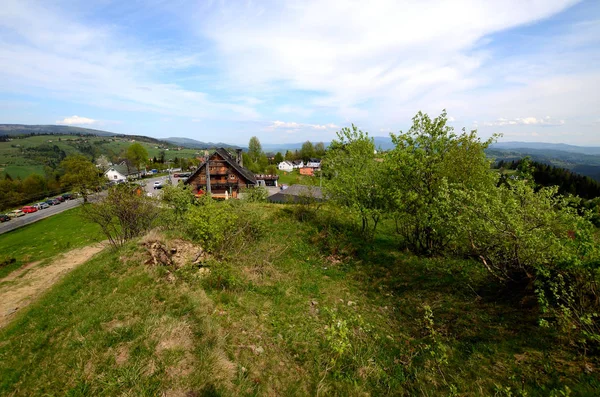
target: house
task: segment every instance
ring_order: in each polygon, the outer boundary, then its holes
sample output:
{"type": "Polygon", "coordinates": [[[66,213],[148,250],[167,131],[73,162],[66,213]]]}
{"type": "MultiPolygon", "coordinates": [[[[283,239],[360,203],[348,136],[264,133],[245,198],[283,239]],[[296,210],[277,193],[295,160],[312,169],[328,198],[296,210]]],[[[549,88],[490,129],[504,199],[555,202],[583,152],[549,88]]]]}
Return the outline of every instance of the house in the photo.
{"type": "Polygon", "coordinates": [[[309,176],[314,176],[314,168],[306,167],[304,167],[299,169],[299,173],[302,175],[309,176]]]}
{"type": "Polygon", "coordinates": [[[295,169],[299,169],[303,167],[304,167],[304,162],[301,160],[296,160],[292,162],[294,170],[295,169]]]}
{"type": "Polygon", "coordinates": [[[111,181],[125,181],[128,179],[132,179],[136,178],[140,176],[140,172],[137,168],[133,167],[128,167],[125,165],[119,164],[110,166],[104,174],[105,177],[111,181]]]}
{"type": "Polygon", "coordinates": [[[255,177],[257,181],[257,186],[265,186],[276,187],[278,186],[278,182],[279,176],[277,175],[269,175],[255,174],[255,177]]]}
{"type": "Polygon", "coordinates": [[[320,169],[321,165],[321,159],[314,158],[310,158],[307,163],[306,166],[310,168],[316,169],[320,169]]]}
{"type": "Polygon", "coordinates": [[[294,167],[293,163],[289,161],[283,161],[278,164],[278,169],[282,171],[290,172],[293,171],[294,167]]]}
{"type": "Polygon", "coordinates": [[[285,189],[283,189],[267,198],[267,201],[275,203],[292,203],[321,202],[325,200],[321,189],[315,186],[299,185],[293,185],[285,189]]]}
{"type": "Polygon", "coordinates": [[[191,186],[193,192],[197,195],[201,195],[208,190],[214,198],[225,199],[230,198],[237,198],[240,192],[243,188],[256,186],[257,182],[255,175],[243,166],[242,155],[242,150],[237,148],[236,155],[234,159],[225,148],[218,148],[212,153],[184,183],[191,186]],[[208,167],[208,185],[207,182],[207,165],[208,167]]]}

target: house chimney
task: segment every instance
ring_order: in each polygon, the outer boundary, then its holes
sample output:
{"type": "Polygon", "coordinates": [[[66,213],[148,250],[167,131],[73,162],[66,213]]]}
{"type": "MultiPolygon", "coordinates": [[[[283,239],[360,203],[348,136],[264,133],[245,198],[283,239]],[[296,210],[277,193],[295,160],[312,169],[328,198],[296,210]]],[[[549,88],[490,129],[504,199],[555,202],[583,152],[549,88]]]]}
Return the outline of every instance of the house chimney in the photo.
{"type": "Polygon", "coordinates": [[[243,167],[243,160],[242,153],[242,149],[236,149],[236,160],[239,165],[243,167]]]}

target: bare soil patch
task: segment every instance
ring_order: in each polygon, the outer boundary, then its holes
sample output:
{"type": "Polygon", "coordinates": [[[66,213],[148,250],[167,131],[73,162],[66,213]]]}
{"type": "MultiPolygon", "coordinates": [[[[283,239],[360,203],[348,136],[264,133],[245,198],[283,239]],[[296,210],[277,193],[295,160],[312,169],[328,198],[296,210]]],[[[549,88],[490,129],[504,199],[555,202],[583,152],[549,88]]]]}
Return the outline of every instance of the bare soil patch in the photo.
{"type": "Polygon", "coordinates": [[[0,280],[0,283],[10,281],[10,283],[0,284],[0,328],[6,325],[17,311],[24,308],[78,265],[82,264],[106,247],[107,242],[100,243],[77,249],[71,251],[60,255],[51,261],[51,263],[45,266],[40,266],[40,261],[31,263],[13,272],[6,277],[0,280]]]}

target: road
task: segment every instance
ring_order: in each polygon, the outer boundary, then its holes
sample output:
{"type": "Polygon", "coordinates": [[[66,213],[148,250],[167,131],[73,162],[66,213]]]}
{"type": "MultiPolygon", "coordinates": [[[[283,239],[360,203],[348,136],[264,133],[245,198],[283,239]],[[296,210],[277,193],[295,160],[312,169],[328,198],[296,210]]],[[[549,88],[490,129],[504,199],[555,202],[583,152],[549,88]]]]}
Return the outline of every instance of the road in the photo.
{"type": "MultiPolygon", "coordinates": [[[[18,218],[14,218],[7,222],[0,223],[0,234],[8,232],[29,224],[36,222],[40,220],[57,214],[76,207],[81,204],[83,200],[80,198],[73,200],[69,200],[57,205],[32,213],[25,214],[24,216],[18,218]]],[[[146,185],[144,189],[155,197],[160,194],[160,190],[154,190],[153,187],[155,181],[163,181],[164,184],[168,183],[168,176],[163,176],[161,177],[144,179],[143,181],[146,185]]],[[[177,178],[172,178],[172,183],[177,183],[179,179],[177,178]]],[[[90,200],[93,201],[94,197],[90,197],[90,200]]]]}

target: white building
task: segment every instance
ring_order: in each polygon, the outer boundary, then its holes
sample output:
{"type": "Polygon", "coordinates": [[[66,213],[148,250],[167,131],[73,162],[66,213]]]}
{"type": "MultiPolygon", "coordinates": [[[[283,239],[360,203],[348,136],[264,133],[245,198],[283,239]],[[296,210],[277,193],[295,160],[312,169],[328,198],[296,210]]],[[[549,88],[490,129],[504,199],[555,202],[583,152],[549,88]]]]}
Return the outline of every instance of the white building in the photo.
{"type": "Polygon", "coordinates": [[[293,171],[294,167],[294,166],[291,162],[287,161],[283,161],[278,164],[278,168],[279,170],[289,172],[293,171]]]}
{"type": "Polygon", "coordinates": [[[104,174],[106,178],[110,181],[126,181],[124,180],[135,178],[140,176],[139,170],[135,169],[128,170],[128,167],[124,165],[114,165],[109,167],[107,171],[104,174]]]}

